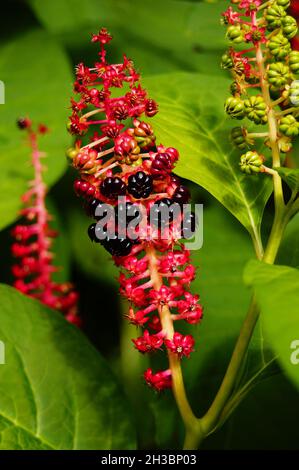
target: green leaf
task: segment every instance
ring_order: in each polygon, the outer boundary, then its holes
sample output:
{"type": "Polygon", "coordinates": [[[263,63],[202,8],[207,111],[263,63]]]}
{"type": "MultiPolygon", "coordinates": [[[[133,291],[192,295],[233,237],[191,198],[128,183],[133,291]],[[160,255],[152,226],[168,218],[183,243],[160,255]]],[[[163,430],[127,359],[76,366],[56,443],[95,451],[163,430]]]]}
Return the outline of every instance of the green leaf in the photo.
{"type": "Polygon", "coordinates": [[[88,46],[88,38],[91,31],[96,31],[103,25],[109,29],[116,39],[109,48],[109,53],[116,47],[118,58],[122,51],[132,58],[141,72],[150,74],[172,70],[197,70],[205,73],[213,71],[221,73],[219,66],[221,52],[225,47],[225,31],[220,22],[220,15],[227,7],[225,0],[215,4],[210,4],[187,2],[181,3],[171,0],[143,0],[141,4],[139,0],[45,0],[41,3],[37,0],[27,0],[43,25],[73,48],[88,46]],[[124,18],[134,19],[131,21],[123,21],[124,18]],[[167,17],[167,28],[164,22],[167,17]]]}
{"type": "Polygon", "coordinates": [[[261,308],[262,320],[265,331],[283,369],[289,378],[299,387],[299,298],[298,294],[299,288],[299,270],[284,266],[274,266],[255,261],[251,261],[246,268],[244,276],[245,281],[248,285],[252,286],[257,297],[258,302],[261,308]]]}
{"type": "MultiPolygon", "coordinates": [[[[204,395],[208,405],[211,398],[211,388],[222,378],[249,304],[250,296],[242,281],[242,275],[245,265],[253,255],[253,249],[245,230],[240,226],[236,225],[235,221],[226,210],[216,203],[204,209],[203,222],[203,231],[204,235],[203,246],[200,250],[191,252],[192,260],[197,269],[197,276],[191,286],[193,292],[200,295],[204,311],[204,316],[201,325],[188,327],[188,333],[195,335],[196,343],[196,349],[188,361],[183,364],[183,368],[186,374],[186,383],[194,389],[195,406],[199,405],[198,396],[204,395]]],[[[180,328],[184,325],[176,325],[180,328]]]]}
{"type": "Polygon", "coordinates": [[[0,285],[0,307],[1,313],[0,338],[5,346],[5,364],[0,365],[0,449],[40,450],[77,449],[125,449],[134,448],[134,432],[130,423],[127,403],[105,361],[77,328],[67,323],[60,314],[45,307],[37,301],[26,297],[14,289],[5,285],[0,285]]]}
{"type": "Polygon", "coordinates": [[[246,228],[255,240],[259,238],[261,222],[264,208],[271,191],[271,184],[270,180],[261,176],[248,176],[243,174],[239,168],[240,153],[233,151],[229,136],[234,123],[225,116],[223,103],[229,87],[229,82],[226,78],[194,74],[175,73],[155,77],[145,80],[150,93],[159,103],[160,111],[152,122],[159,142],[167,146],[173,146],[179,149],[180,159],[175,171],[181,176],[191,180],[205,188],[225,206],[246,228]]]}
{"type": "Polygon", "coordinates": [[[62,174],[67,166],[64,155],[69,139],[66,128],[68,97],[70,91],[71,75],[68,60],[63,50],[45,31],[35,30],[17,37],[1,47],[0,76],[5,85],[5,104],[1,106],[2,118],[0,126],[0,139],[1,147],[0,151],[1,165],[0,188],[0,211],[1,215],[0,228],[4,227],[13,221],[17,216],[20,205],[20,197],[25,191],[33,173],[30,164],[30,150],[26,142],[26,135],[16,128],[16,119],[21,116],[29,116],[36,124],[43,122],[49,127],[50,132],[40,139],[40,149],[48,154],[44,162],[48,169],[45,173],[45,181],[51,186],[62,174]]]}
{"type": "Polygon", "coordinates": [[[276,167],[275,169],[279,174],[281,177],[295,193],[299,191],[299,169],[293,169],[282,167],[276,167]]]}
{"type": "Polygon", "coordinates": [[[287,265],[294,267],[299,267],[299,214],[296,214],[288,224],[280,247],[277,259],[277,264],[287,265]]]}

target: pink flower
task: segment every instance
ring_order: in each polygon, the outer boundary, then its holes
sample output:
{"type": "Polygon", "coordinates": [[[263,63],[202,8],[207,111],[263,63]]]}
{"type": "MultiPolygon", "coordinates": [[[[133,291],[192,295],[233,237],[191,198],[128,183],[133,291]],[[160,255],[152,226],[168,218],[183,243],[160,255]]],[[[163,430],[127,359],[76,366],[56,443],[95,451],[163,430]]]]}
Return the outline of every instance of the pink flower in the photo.
{"type": "Polygon", "coordinates": [[[250,16],[250,14],[258,9],[262,2],[261,0],[241,0],[241,1],[238,6],[239,9],[243,9],[245,10],[245,14],[246,16],[250,16]]]}
{"type": "Polygon", "coordinates": [[[151,387],[160,392],[161,391],[167,388],[171,388],[172,384],[171,375],[171,371],[168,369],[164,371],[160,371],[154,374],[151,368],[148,368],[144,373],[144,378],[147,384],[151,387]]]}
{"type": "Polygon", "coordinates": [[[161,330],[159,333],[151,335],[148,330],[144,330],[144,331],[143,335],[136,339],[132,339],[133,342],[135,346],[140,352],[145,353],[152,352],[156,350],[161,349],[161,347],[163,343],[164,336],[165,336],[163,332],[161,330]]]}
{"type": "Polygon", "coordinates": [[[185,335],[185,336],[177,332],[173,334],[173,338],[171,341],[167,339],[164,341],[167,348],[173,353],[177,354],[180,358],[183,356],[189,357],[192,351],[193,353],[194,349],[194,346],[195,342],[193,337],[190,335],[185,335]]]}
{"type": "Polygon", "coordinates": [[[240,19],[240,15],[239,13],[234,11],[232,7],[230,5],[226,11],[222,13],[223,18],[224,16],[225,23],[231,24],[234,25],[240,19]]]}
{"type": "Polygon", "coordinates": [[[250,31],[245,34],[245,38],[246,42],[252,42],[253,44],[264,43],[267,41],[265,34],[266,29],[264,28],[259,28],[258,26],[252,25],[250,31]]]}

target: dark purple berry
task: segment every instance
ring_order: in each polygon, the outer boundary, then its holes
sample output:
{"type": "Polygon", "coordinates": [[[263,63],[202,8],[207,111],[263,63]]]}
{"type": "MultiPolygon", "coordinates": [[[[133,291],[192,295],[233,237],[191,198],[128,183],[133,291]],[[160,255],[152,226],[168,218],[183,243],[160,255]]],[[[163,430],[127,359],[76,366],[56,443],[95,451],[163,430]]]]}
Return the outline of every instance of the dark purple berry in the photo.
{"type": "Polygon", "coordinates": [[[28,118],[24,118],[22,117],[17,120],[17,125],[19,128],[19,129],[23,130],[29,127],[31,123],[29,119],[28,118]]]}
{"type": "Polygon", "coordinates": [[[115,199],[119,196],[125,195],[126,191],[126,184],[118,177],[108,177],[103,180],[103,181],[100,186],[100,192],[106,197],[110,199],[115,199]]]}
{"type": "Polygon", "coordinates": [[[166,153],[161,153],[156,155],[156,156],[152,162],[151,168],[151,172],[153,176],[154,179],[159,179],[165,176],[166,173],[170,173],[173,168],[173,163],[171,157],[171,156],[166,153]]]}
{"type": "Polygon", "coordinates": [[[190,198],[190,192],[188,188],[182,185],[177,187],[173,195],[172,194],[172,199],[176,202],[180,204],[187,204],[190,198]]]}
{"type": "Polygon", "coordinates": [[[138,199],[143,198],[147,198],[151,193],[153,189],[153,178],[149,175],[142,171],[138,171],[138,172],[129,176],[128,181],[128,191],[134,198],[138,199]]]}
{"type": "Polygon", "coordinates": [[[133,243],[130,239],[126,238],[121,238],[116,235],[111,236],[107,235],[107,237],[101,243],[106,250],[113,256],[119,257],[124,256],[126,256],[130,254],[133,244],[133,243]]]}
{"type": "Polygon", "coordinates": [[[163,199],[156,201],[153,205],[150,210],[150,222],[160,229],[164,226],[168,226],[173,221],[175,217],[181,213],[181,209],[178,203],[174,202],[173,199],[167,198],[163,198],[163,199]]]}
{"type": "Polygon", "coordinates": [[[107,225],[102,226],[100,223],[94,223],[89,226],[88,231],[89,238],[90,238],[92,242],[98,243],[102,243],[102,242],[107,236],[107,225]]]}

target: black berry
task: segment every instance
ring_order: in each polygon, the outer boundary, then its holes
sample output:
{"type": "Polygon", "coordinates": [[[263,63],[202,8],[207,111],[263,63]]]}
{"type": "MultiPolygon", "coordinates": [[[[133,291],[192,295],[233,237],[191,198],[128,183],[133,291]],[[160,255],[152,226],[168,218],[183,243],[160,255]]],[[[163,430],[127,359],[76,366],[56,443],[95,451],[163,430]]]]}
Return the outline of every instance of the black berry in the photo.
{"type": "Polygon", "coordinates": [[[164,198],[154,203],[150,210],[150,222],[156,226],[161,229],[164,226],[168,226],[173,220],[175,216],[181,212],[179,204],[173,201],[173,199],[168,198],[164,198]]]}
{"type": "Polygon", "coordinates": [[[174,201],[180,204],[187,204],[190,198],[190,192],[188,188],[182,185],[177,187],[172,197],[174,201]]]}
{"type": "Polygon", "coordinates": [[[30,126],[30,122],[28,118],[24,118],[22,117],[17,120],[17,125],[19,128],[19,129],[23,130],[29,127],[30,126]]]}
{"type": "Polygon", "coordinates": [[[133,243],[130,239],[126,238],[120,238],[116,235],[111,236],[107,235],[107,236],[101,243],[106,250],[113,256],[119,257],[124,256],[126,256],[130,254],[133,244],[133,243]]]}
{"type": "Polygon", "coordinates": [[[88,234],[91,241],[97,243],[102,243],[103,241],[107,236],[107,225],[103,226],[99,223],[94,223],[90,225],[88,229],[88,234]]]}
{"type": "Polygon", "coordinates": [[[129,176],[128,181],[128,191],[134,198],[138,199],[143,198],[147,198],[151,193],[153,189],[153,178],[147,174],[142,171],[138,171],[138,172],[129,176]]]}
{"type": "Polygon", "coordinates": [[[125,195],[126,191],[126,184],[118,177],[108,177],[103,180],[103,181],[100,186],[100,192],[106,197],[110,199],[115,199],[119,196],[125,195]]]}

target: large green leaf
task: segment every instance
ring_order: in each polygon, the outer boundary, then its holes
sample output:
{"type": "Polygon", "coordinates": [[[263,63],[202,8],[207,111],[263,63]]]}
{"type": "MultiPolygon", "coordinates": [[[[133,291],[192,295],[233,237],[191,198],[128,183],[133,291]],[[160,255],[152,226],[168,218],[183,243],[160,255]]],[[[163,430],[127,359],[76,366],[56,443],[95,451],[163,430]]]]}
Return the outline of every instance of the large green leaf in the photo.
{"type": "Polygon", "coordinates": [[[273,348],[277,353],[279,362],[290,379],[299,387],[299,298],[298,294],[299,288],[299,270],[284,266],[274,266],[255,261],[251,261],[246,268],[244,277],[247,284],[253,287],[261,308],[262,320],[265,331],[273,348]]]}
{"type": "Polygon", "coordinates": [[[0,338],[4,343],[6,352],[5,364],[0,366],[0,449],[125,449],[134,447],[134,432],[130,424],[128,407],[125,399],[104,360],[77,328],[67,323],[60,314],[45,307],[37,301],[24,296],[14,289],[5,285],[0,285],[0,309],[1,313],[0,338]]]}
{"type": "Polygon", "coordinates": [[[299,267],[299,214],[296,214],[293,218],[289,223],[286,229],[281,246],[280,247],[277,259],[277,264],[281,264],[290,266],[295,267],[299,267]]]}
{"type": "Polygon", "coordinates": [[[1,106],[2,119],[0,125],[0,157],[1,165],[0,188],[0,228],[4,227],[14,220],[20,207],[20,197],[26,189],[28,181],[32,178],[32,169],[29,163],[30,159],[30,150],[25,140],[25,136],[17,129],[16,118],[29,115],[36,124],[42,122],[49,127],[50,133],[41,139],[41,149],[47,153],[45,179],[48,184],[54,183],[61,175],[66,167],[64,153],[69,140],[65,127],[68,112],[67,106],[71,80],[71,75],[68,60],[62,49],[45,31],[35,30],[13,39],[1,47],[0,76],[5,85],[5,104],[1,106]]]}
{"type": "Polygon", "coordinates": [[[172,0],[145,0],[141,2],[137,0],[47,0],[41,2],[36,0],[28,0],[41,23],[53,33],[58,35],[70,47],[85,47],[88,40],[87,36],[92,31],[97,31],[102,25],[110,29],[115,38],[114,46],[109,47],[109,54],[116,48],[118,58],[123,51],[133,59],[137,66],[144,73],[152,73],[174,70],[196,70],[204,72],[217,70],[222,50],[225,46],[224,29],[220,24],[220,14],[227,6],[227,2],[223,0],[217,4],[210,4],[187,2],[182,3],[172,0]],[[167,28],[164,22],[167,17],[167,28]]]}
{"type": "Polygon", "coordinates": [[[191,180],[204,187],[226,207],[246,228],[255,239],[259,238],[260,226],[264,208],[269,196],[271,184],[269,180],[263,177],[249,176],[242,174],[239,168],[240,153],[233,150],[229,139],[230,131],[234,124],[224,115],[223,103],[230,83],[226,78],[194,74],[175,73],[166,75],[153,77],[145,81],[151,94],[158,102],[161,110],[152,122],[158,137],[158,141],[165,145],[177,147],[180,152],[180,161],[175,170],[180,176],[191,180]]]}

